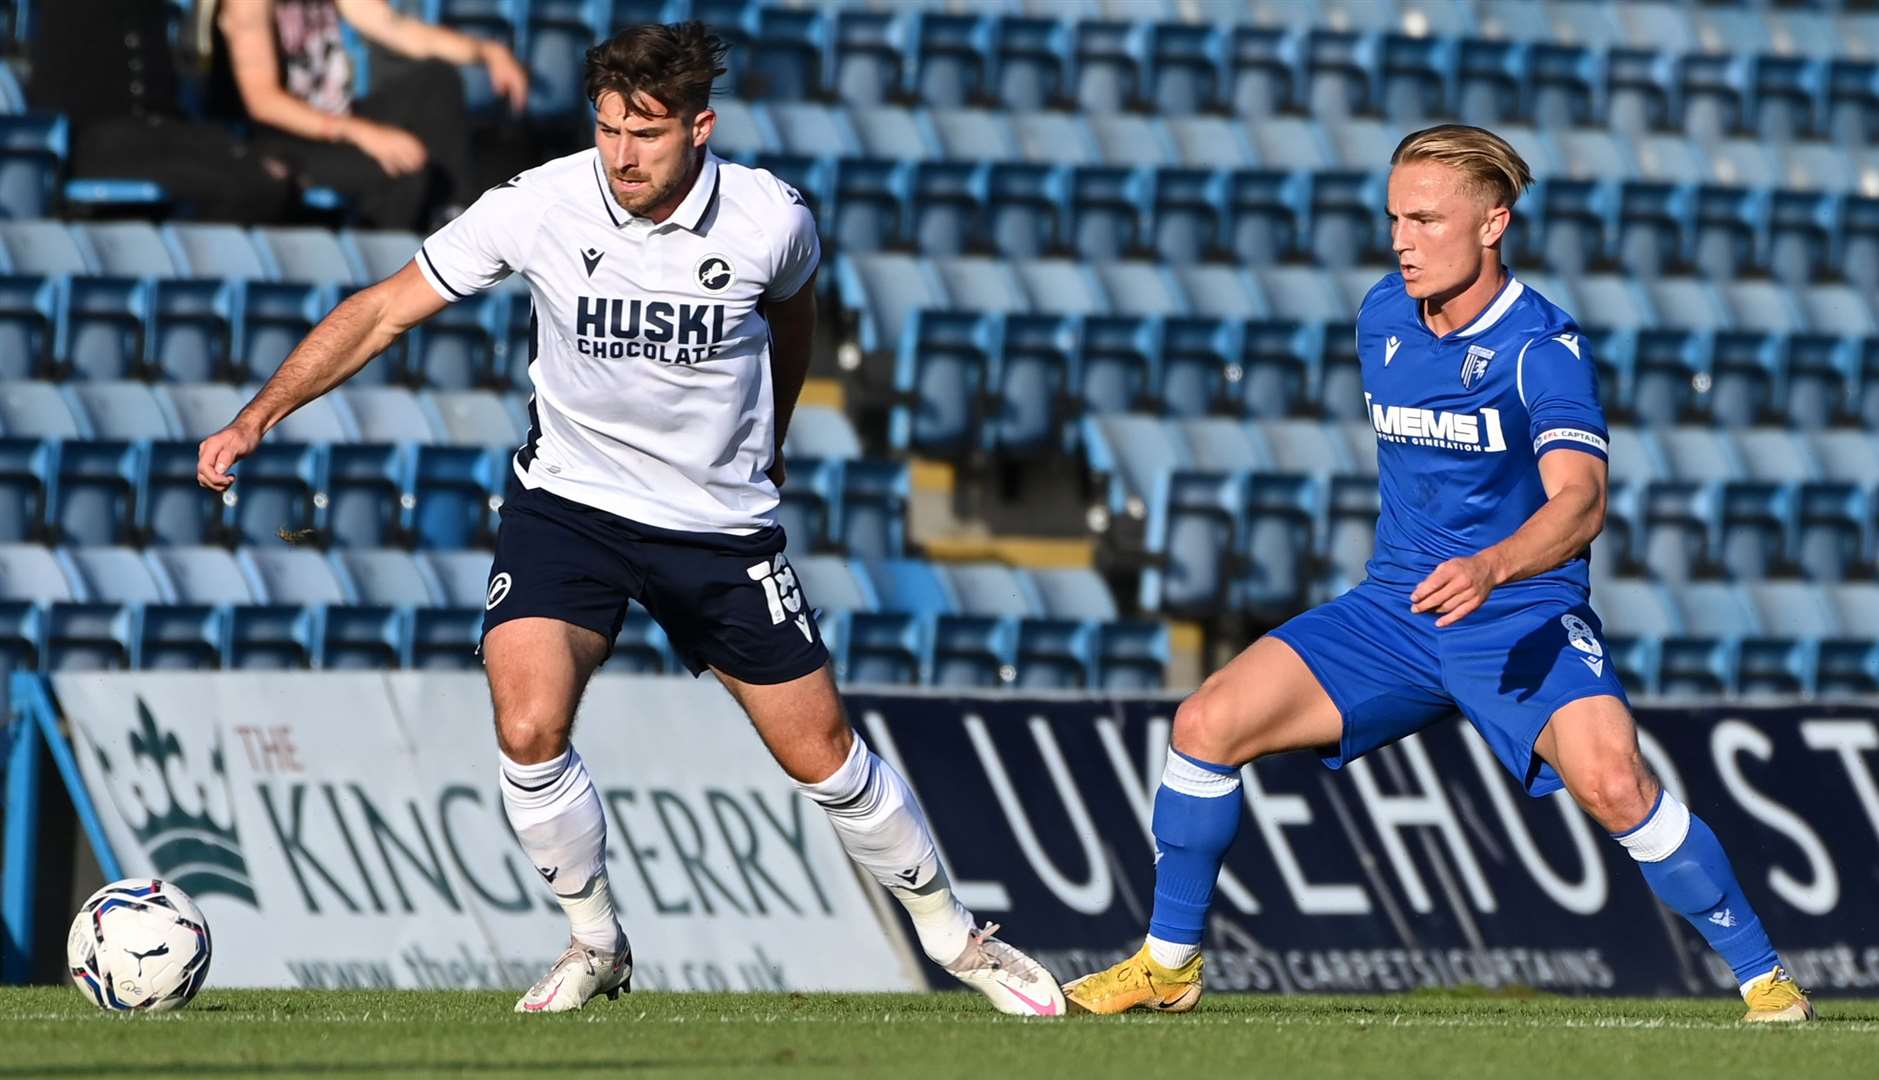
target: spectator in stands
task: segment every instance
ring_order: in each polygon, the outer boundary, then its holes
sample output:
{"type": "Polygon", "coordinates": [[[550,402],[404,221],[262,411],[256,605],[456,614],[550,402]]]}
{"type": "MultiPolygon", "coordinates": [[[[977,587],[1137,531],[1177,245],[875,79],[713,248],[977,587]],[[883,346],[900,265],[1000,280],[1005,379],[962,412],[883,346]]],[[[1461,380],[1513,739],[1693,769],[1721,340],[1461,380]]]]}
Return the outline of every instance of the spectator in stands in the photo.
{"type": "Polygon", "coordinates": [[[426,229],[437,210],[466,203],[480,189],[470,176],[469,121],[456,65],[479,64],[486,68],[494,91],[519,113],[529,93],[526,71],[507,47],[402,15],[386,0],[221,0],[216,16],[230,71],[245,114],[257,124],[256,146],[287,161],[305,185],[330,187],[350,198],[364,222],[382,228],[426,229]],[[365,98],[353,98],[354,67],[342,39],[342,23],[351,26],[362,38],[404,61],[391,65],[365,98]]]}
{"type": "Polygon", "coordinates": [[[279,222],[295,195],[284,164],[266,158],[221,125],[194,120],[184,110],[180,67],[171,47],[165,5],[143,0],[61,0],[36,6],[28,54],[32,65],[27,95],[33,108],[64,113],[71,124],[70,173],[84,178],[150,180],[162,186],[180,212],[197,218],[250,224],[279,222]]]}

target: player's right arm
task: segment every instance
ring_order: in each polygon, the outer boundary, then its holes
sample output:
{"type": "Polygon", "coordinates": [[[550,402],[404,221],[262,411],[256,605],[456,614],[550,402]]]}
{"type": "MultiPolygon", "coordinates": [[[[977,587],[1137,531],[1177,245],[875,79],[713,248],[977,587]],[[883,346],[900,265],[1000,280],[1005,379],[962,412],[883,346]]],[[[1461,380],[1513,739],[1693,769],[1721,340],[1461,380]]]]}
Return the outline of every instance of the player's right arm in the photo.
{"type": "Polygon", "coordinates": [[[394,275],[348,298],[315,326],[255,397],[226,428],[204,441],[199,448],[198,483],[221,492],[234,483],[228,469],[253,450],[265,433],[298,408],[344,382],[404,332],[440,311],[445,305],[482,291],[529,265],[529,257],[548,201],[520,176],[485,192],[470,208],[426,239],[415,257],[394,275]]]}
{"type": "Polygon", "coordinates": [[[208,489],[224,492],[234,481],[229,468],[253,451],[264,435],[292,412],[347,380],[406,331],[443,309],[446,300],[425,280],[413,259],[392,276],[347,298],[314,327],[231,424],[199,444],[198,482],[208,489]]]}

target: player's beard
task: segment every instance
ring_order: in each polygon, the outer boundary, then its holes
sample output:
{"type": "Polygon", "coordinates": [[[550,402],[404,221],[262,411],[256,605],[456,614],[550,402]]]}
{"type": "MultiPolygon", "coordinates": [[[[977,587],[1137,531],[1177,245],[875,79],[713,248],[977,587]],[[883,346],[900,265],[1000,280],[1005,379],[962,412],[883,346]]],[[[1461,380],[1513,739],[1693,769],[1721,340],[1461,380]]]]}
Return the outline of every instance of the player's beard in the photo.
{"type": "MultiPolygon", "coordinates": [[[[683,186],[695,171],[688,165],[676,178],[664,185],[655,186],[648,184],[629,196],[623,196],[618,187],[610,183],[610,193],[618,206],[636,216],[644,216],[646,212],[664,202],[683,186]]],[[[609,179],[617,182],[620,178],[611,174],[609,179]]]]}

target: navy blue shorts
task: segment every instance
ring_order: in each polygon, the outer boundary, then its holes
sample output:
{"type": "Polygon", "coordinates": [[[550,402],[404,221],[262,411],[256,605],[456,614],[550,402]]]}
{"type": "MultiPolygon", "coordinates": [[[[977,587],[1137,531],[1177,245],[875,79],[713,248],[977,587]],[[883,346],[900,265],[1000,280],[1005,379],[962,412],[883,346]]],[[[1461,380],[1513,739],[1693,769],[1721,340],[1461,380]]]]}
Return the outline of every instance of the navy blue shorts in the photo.
{"type": "Polygon", "coordinates": [[[779,525],[745,536],[677,531],[645,525],[540,489],[528,489],[512,476],[502,507],[482,633],[512,619],[544,616],[602,633],[610,650],[624,622],[629,601],[639,602],[663,629],[676,652],[695,677],[709,666],[745,683],[772,684],[790,681],[820,669],[829,659],[813,614],[784,555],[785,533],[779,525]]]}
{"type": "Polygon", "coordinates": [[[1408,591],[1365,581],[1336,599],[1289,620],[1272,633],[1300,655],[1343,716],[1343,732],[1336,750],[1320,751],[1326,765],[1333,768],[1460,712],[1485,739],[1501,763],[1536,797],[1558,790],[1562,783],[1552,767],[1534,756],[1533,745],[1555,711],[1578,698],[1606,695],[1627,700],[1603,646],[1601,624],[1580,592],[1547,583],[1495,590],[1483,606],[1452,625],[1437,630],[1435,613],[1412,614],[1408,591]]]}

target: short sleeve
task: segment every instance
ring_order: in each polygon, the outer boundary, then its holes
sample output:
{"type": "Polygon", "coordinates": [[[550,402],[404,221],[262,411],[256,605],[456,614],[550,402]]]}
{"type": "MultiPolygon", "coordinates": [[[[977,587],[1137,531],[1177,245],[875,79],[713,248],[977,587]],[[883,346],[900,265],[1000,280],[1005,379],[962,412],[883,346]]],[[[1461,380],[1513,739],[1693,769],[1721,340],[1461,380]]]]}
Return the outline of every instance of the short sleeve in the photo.
{"type": "Polygon", "coordinates": [[[1531,341],[1522,349],[1518,363],[1517,386],[1530,418],[1530,433],[1536,458],[1555,449],[1569,448],[1608,459],[1608,430],[1597,390],[1597,373],[1586,339],[1574,332],[1531,341]]]}
{"type": "Polygon", "coordinates": [[[764,299],[771,301],[779,301],[794,297],[819,266],[820,249],[815,220],[797,192],[784,184],[783,191],[791,200],[780,215],[782,227],[776,237],[773,268],[769,287],[765,290],[764,299]]]}
{"type": "Polygon", "coordinates": [[[527,251],[540,220],[541,199],[531,198],[520,184],[515,179],[488,191],[460,215],[429,236],[420,247],[417,260],[422,275],[445,300],[455,302],[492,287],[512,273],[525,268],[527,251]]]}

